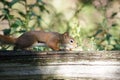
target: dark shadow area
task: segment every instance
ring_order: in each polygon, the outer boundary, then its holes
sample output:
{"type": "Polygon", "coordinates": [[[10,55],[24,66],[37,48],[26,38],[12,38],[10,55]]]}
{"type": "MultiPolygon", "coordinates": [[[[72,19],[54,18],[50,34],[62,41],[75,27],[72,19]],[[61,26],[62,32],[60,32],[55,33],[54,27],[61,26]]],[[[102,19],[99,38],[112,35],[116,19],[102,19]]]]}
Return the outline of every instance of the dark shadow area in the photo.
{"type": "MultiPolygon", "coordinates": [[[[49,62],[48,59],[50,58],[47,58],[47,52],[37,52],[33,51],[35,52],[31,51],[0,51],[0,80],[4,80],[8,79],[15,80],[31,80],[29,79],[36,80],[44,80],[44,79],[48,80],[48,78],[53,77],[53,75],[45,74],[43,74],[44,72],[41,67],[45,66],[49,62]]],[[[53,72],[54,73],[53,69],[52,71],[48,71],[50,72],[53,72]]]]}

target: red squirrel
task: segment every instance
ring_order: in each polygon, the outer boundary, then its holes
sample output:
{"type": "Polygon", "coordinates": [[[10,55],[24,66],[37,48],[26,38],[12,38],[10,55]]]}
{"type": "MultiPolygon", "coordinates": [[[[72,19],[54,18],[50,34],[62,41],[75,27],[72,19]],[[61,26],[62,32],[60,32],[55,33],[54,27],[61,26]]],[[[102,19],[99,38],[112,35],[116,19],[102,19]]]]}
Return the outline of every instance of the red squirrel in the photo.
{"type": "Polygon", "coordinates": [[[68,32],[66,32],[62,34],[61,34],[57,32],[53,32],[37,31],[28,31],[30,32],[26,32],[19,37],[17,38],[9,37],[11,36],[0,35],[0,41],[4,43],[10,44],[14,44],[15,46],[14,45],[14,50],[18,50],[19,49],[23,50],[28,48],[32,46],[36,43],[43,43],[45,44],[52,49],[57,51],[60,50],[60,46],[63,46],[65,50],[71,50],[77,47],[77,44],[75,40],[70,36],[69,36],[68,32]]]}

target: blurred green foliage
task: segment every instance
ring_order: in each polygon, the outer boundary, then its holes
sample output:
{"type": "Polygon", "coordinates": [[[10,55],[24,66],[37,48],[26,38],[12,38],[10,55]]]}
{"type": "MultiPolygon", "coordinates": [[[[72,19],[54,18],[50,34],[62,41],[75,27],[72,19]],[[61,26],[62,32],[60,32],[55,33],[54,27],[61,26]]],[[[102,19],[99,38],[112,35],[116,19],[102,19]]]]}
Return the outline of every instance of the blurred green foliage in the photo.
{"type": "MultiPolygon", "coordinates": [[[[117,1],[115,0],[76,0],[77,2],[75,3],[76,7],[71,11],[73,12],[71,17],[68,19],[66,19],[64,12],[64,11],[59,12],[53,5],[43,0],[31,0],[32,1],[34,2],[30,3],[30,0],[14,0],[8,1],[10,0],[1,0],[0,2],[3,6],[0,9],[1,14],[0,17],[1,20],[8,20],[8,21],[10,28],[8,29],[3,30],[5,35],[14,35],[18,36],[27,31],[33,30],[37,30],[54,31],[62,33],[66,31],[68,31],[72,37],[73,36],[75,38],[79,45],[78,50],[119,50],[120,48],[120,30],[119,25],[120,20],[118,19],[116,19],[116,17],[119,12],[120,11],[115,11],[114,12],[114,8],[112,9],[113,11],[109,15],[108,13],[111,8],[111,5],[117,1]],[[116,20],[112,22],[111,23],[112,20],[116,20]]],[[[2,49],[6,49],[8,48],[8,46],[5,48],[3,45],[2,49]]],[[[39,50],[38,46],[37,48],[35,48],[33,49],[39,50]]],[[[40,50],[45,50],[44,48],[40,48],[40,50]]],[[[69,14],[69,13],[70,12],[66,13],[69,14]]]]}

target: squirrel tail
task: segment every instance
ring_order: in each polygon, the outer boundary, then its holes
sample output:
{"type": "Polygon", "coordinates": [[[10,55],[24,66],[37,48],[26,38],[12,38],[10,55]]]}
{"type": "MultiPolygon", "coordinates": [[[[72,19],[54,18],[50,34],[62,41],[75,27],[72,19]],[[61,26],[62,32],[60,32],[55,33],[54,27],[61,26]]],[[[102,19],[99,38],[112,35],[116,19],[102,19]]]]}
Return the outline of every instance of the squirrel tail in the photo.
{"type": "Polygon", "coordinates": [[[1,35],[0,33],[0,42],[4,44],[15,44],[17,39],[18,38],[9,37],[11,36],[1,35]]]}

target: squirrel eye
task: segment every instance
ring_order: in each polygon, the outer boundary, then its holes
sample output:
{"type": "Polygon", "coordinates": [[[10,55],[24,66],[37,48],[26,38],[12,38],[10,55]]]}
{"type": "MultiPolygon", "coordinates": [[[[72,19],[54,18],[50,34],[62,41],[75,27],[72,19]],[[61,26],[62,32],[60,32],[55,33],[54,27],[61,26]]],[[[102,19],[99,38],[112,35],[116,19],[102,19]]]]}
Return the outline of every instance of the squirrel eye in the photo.
{"type": "Polygon", "coordinates": [[[71,43],[75,42],[71,39],[70,42],[71,43]]]}

